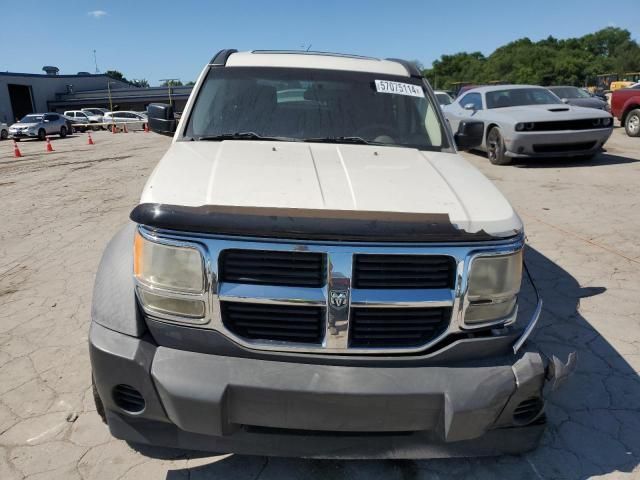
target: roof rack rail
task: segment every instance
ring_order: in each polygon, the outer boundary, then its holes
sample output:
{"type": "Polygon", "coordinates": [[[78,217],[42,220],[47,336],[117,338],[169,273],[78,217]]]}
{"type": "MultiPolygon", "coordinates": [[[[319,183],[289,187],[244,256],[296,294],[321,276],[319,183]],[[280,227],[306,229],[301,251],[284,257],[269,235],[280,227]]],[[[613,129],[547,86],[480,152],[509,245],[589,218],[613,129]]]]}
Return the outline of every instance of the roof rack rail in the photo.
{"type": "Polygon", "coordinates": [[[321,51],[307,50],[279,50],[265,49],[261,50],[252,50],[251,53],[256,54],[289,54],[312,55],[328,56],[359,59],[374,60],[381,60],[378,58],[367,56],[352,54],[346,54],[342,53],[321,51]]]}
{"type": "Polygon", "coordinates": [[[405,67],[410,76],[416,78],[422,78],[423,76],[422,74],[414,63],[406,60],[395,58],[386,58],[386,60],[395,62],[400,64],[405,67]]]}
{"type": "Polygon", "coordinates": [[[212,65],[222,66],[226,65],[226,63],[230,55],[238,51],[235,49],[225,49],[218,51],[211,60],[209,64],[212,65]]]}

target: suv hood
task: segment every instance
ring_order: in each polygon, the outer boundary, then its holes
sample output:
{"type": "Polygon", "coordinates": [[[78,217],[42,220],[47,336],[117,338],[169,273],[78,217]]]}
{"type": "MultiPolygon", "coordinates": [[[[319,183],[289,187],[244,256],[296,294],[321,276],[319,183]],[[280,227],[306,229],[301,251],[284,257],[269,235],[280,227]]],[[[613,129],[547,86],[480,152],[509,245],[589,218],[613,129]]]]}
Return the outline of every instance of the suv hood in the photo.
{"type": "Polygon", "coordinates": [[[13,123],[10,128],[18,129],[35,127],[36,126],[41,125],[38,123],[13,123]]]}
{"type": "Polygon", "coordinates": [[[373,146],[251,141],[195,142],[180,141],[173,144],[154,170],[143,191],[140,203],[158,203],[194,207],[209,205],[415,213],[447,214],[454,227],[470,233],[483,231],[494,236],[511,236],[522,229],[521,221],[509,203],[489,180],[457,154],[421,151],[407,148],[373,146]]]}

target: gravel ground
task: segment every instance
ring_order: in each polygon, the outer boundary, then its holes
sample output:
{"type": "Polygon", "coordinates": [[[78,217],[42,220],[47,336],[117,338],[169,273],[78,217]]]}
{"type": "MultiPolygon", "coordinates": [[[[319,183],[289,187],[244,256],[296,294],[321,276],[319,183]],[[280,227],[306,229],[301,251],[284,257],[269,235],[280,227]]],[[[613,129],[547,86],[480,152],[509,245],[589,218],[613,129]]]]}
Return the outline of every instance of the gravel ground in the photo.
{"type": "Polygon", "coordinates": [[[169,138],[143,133],[117,134],[95,132],[95,146],[88,146],[85,134],[52,141],[55,152],[46,154],[43,142],[24,141],[19,144],[24,157],[14,160],[11,141],[0,142],[0,479],[190,479],[383,478],[502,478],[539,479],[600,477],[605,478],[640,478],[640,241],[640,139],[628,138],[617,128],[604,154],[589,162],[551,160],[526,162],[507,167],[494,167],[482,155],[464,154],[490,177],[514,204],[525,222],[529,241],[527,256],[546,303],[535,341],[544,351],[566,358],[568,351],[578,351],[578,370],[563,388],[551,394],[548,406],[549,428],[539,449],[526,455],[500,458],[417,461],[317,461],[235,456],[210,456],[150,448],[138,452],[125,443],[111,438],[94,410],[90,392],[90,370],[87,345],[92,283],[102,250],[136,203],[147,176],[169,144],[169,138]]]}

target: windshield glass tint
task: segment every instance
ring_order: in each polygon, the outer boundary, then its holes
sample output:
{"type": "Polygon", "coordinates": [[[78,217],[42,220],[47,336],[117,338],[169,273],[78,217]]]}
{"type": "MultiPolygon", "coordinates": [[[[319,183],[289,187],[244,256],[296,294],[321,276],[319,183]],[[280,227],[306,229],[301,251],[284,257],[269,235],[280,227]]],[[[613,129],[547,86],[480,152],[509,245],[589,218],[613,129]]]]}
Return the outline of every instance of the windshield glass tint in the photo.
{"type": "Polygon", "coordinates": [[[501,108],[517,106],[532,105],[557,104],[562,104],[561,100],[556,96],[546,89],[542,88],[520,88],[516,89],[509,89],[486,92],[486,98],[487,108],[491,109],[496,108],[501,108]]]}
{"type": "Polygon", "coordinates": [[[556,95],[561,98],[590,98],[590,95],[586,92],[576,87],[558,87],[550,89],[556,95]]]}
{"type": "Polygon", "coordinates": [[[447,105],[452,104],[450,96],[444,93],[435,93],[436,97],[438,101],[441,105],[447,105]]]}
{"type": "Polygon", "coordinates": [[[316,141],[341,137],[359,137],[368,142],[378,144],[438,150],[448,146],[442,125],[431,102],[421,94],[423,89],[421,80],[369,73],[312,69],[228,67],[211,69],[199,93],[185,131],[185,136],[195,139],[250,132],[261,137],[277,137],[292,141],[316,141]],[[412,93],[417,96],[377,92],[375,80],[386,80],[419,86],[412,93]]]}
{"type": "Polygon", "coordinates": [[[43,117],[42,115],[26,115],[26,116],[22,118],[20,122],[23,123],[38,123],[42,121],[43,117]]]}

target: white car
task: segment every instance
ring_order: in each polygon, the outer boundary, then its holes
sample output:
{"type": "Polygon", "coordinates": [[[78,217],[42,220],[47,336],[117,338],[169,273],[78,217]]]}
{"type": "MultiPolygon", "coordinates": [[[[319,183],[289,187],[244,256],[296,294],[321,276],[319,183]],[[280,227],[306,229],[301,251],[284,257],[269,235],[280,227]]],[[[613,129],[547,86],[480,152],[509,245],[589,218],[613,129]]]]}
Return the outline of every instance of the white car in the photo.
{"type": "Polygon", "coordinates": [[[8,138],[9,136],[9,127],[6,123],[0,122],[0,140],[4,140],[8,138]]]}
{"type": "Polygon", "coordinates": [[[68,120],[65,116],[58,113],[49,112],[47,113],[34,113],[25,115],[21,120],[13,124],[9,128],[9,135],[14,139],[18,141],[23,138],[36,138],[40,140],[45,140],[48,135],[59,135],[60,138],[64,138],[70,133],[68,120]]]}
{"type": "Polygon", "coordinates": [[[107,112],[104,114],[103,121],[109,129],[109,124],[115,124],[117,128],[123,129],[125,123],[128,130],[142,130],[147,123],[148,120],[146,116],[133,111],[116,111],[112,112],[107,112]]]}
{"type": "Polygon", "coordinates": [[[449,105],[453,102],[453,99],[447,92],[443,91],[439,91],[437,89],[434,93],[438,102],[441,106],[442,107],[449,105]]]}
{"type": "Polygon", "coordinates": [[[88,115],[90,119],[95,120],[96,123],[102,124],[103,120],[104,114],[110,110],[106,109],[93,107],[89,107],[87,108],[82,108],[81,111],[88,115]]]}
{"type": "Polygon", "coordinates": [[[559,382],[570,369],[555,359],[552,368],[533,344],[524,344],[542,311],[540,300],[534,313],[518,313],[525,233],[519,216],[496,187],[456,151],[481,144],[483,123],[462,121],[455,136],[447,127],[433,92],[416,67],[409,62],[325,53],[223,50],[207,63],[177,123],[171,104],[149,105],[149,128],[174,139],[146,182],[140,201],[106,249],[96,276],[89,341],[96,407],[116,438],[174,447],[250,454],[331,458],[416,458],[525,452],[535,447],[544,431],[544,388],[546,381],[559,382]]]}
{"type": "Polygon", "coordinates": [[[480,121],[484,123],[485,133],[479,149],[487,152],[488,158],[492,163],[500,165],[508,164],[516,157],[538,158],[543,157],[575,157],[590,158],[599,153],[611,134],[613,126],[613,118],[607,111],[564,104],[561,99],[547,89],[539,86],[517,85],[497,85],[470,89],[443,110],[453,132],[461,121],[480,121]]]}
{"type": "Polygon", "coordinates": [[[72,111],[65,111],[64,115],[70,119],[74,125],[74,129],[81,130],[79,131],[84,132],[90,128],[96,129],[98,127],[90,127],[91,122],[95,124],[99,123],[95,117],[91,116],[84,112],[79,110],[74,110],[72,111]]]}

